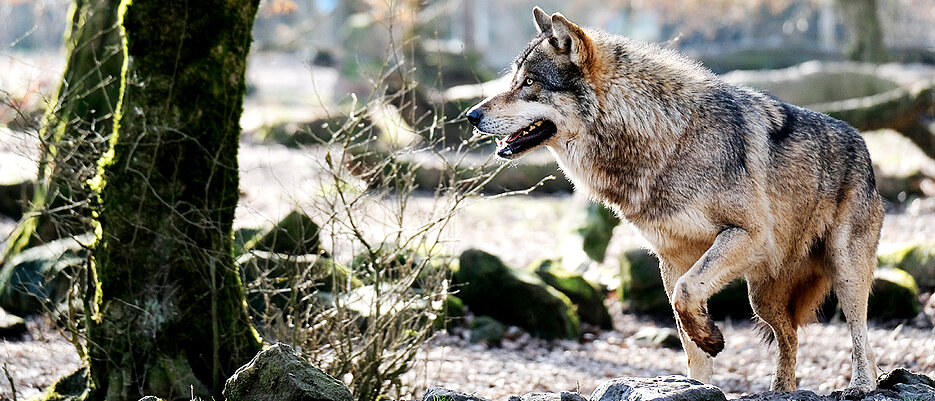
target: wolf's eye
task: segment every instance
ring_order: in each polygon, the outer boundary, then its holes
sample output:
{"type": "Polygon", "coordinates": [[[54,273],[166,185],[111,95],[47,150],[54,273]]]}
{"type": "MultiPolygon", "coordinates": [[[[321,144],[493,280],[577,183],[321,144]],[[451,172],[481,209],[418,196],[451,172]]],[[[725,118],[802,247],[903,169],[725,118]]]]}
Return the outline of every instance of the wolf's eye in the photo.
{"type": "Polygon", "coordinates": [[[535,81],[531,78],[525,78],[525,79],[523,82],[522,86],[531,86],[534,82],[535,81]]]}

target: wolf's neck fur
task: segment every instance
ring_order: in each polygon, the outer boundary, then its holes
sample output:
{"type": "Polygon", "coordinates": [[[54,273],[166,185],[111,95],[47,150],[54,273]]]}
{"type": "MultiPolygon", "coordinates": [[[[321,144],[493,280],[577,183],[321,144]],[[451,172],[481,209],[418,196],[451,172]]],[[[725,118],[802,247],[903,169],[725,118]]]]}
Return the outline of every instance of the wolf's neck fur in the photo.
{"type": "Polygon", "coordinates": [[[592,82],[598,95],[597,106],[601,111],[576,140],[552,146],[552,150],[563,170],[579,190],[583,190],[590,198],[615,206],[623,217],[633,220],[650,211],[644,209],[656,182],[655,178],[671,168],[679,168],[671,165],[682,138],[693,133],[690,128],[695,115],[691,100],[718,80],[712,73],[675,52],[652,45],[594,31],[590,34],[603,37],[594,44],[603,48],[595,53],[609,55],[598,62],[592,75],[600,77],[600,82],[592,82]]]}

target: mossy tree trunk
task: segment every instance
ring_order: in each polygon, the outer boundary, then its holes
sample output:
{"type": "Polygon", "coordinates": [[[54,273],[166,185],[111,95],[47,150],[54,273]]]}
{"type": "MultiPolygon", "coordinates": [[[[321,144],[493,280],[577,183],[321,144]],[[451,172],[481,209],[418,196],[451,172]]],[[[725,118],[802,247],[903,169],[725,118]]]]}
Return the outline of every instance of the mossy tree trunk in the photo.
{"type": "Polygon", "coordinates": [[[843,14],[843,21],[848,37],[848,43],[845,49],[845,54],[850,60],[877,63],[887,62],[889,58],[884,43],[884,37],[877,10],[877,0],[834,0],[843,14]]]}
{"type": "Polygon", "coordinates": [[[242,287],[232,254],[232,222],[239,193],[237,156],[246,59],[251,39],[250,34],[259,0],[125,0],[122,14],[128,62],[112,152],[102,159],[100,234],[91,275],[96,291],[89,299],[88,341],[93,399],[134,400],[145,394],[188,400],[190,384],[198,395],[219,397],[225,379],[257,352],[261,344],[247,318],[242,287]]]}
{"type": "Polygon", "coordinates": [[[113,130],[113,118],[119,95],[121,69],[123,64],[122,38],[118,22],[118,11],[120,0],[75,0],[72,11],[72,18],[65,38],[68,60],[59,89],[55,107],[46,113],[40,133],[42,152],[39,169],[40,182],[34,195],[29,215],[18,225],[0,259],[7,259],[26,247],[65,236],[81,234],[90,230],[90,201],[97,195],[84,183],[96,175],[97,162],[107,145],[106,139],[113,130]]]}

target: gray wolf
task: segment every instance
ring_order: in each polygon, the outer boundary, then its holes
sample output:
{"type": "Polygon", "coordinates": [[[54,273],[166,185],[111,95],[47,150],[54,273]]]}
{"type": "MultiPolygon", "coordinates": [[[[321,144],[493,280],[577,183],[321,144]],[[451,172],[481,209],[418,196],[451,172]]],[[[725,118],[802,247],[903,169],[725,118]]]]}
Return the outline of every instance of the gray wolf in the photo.
{"type": "Polygon", "coordinates": [[[514,61],[511,88],[482,101],[467,113],[468,120],[481,132],[501,137],[496,153],[505,159],[515,159],[538,147],[546,145],[577,189],[608,206],[637,228],[660,259],[661,272],[688,359],[689,376],[709,383],[713,357],[725,348],[722,334],[706,312],[707,299],[733,279],[743,276],[748,284],[751,304],[759,320],[769,326],[779,348],[771,390],[794,391],[798,327],[812,320],[820,303],[833,288],[839,300],[852,338],[852,376],[847,392],[856,394],[874,389],[877,371],[868,338],[866,313],[883,213],[866,145],[855,129],[831,117],[791,105],[756,90],[727,84],[705,68],[674,51],[576,25],[558,13],[549,16],[537,7],[533,18],[539,33],[514,61]]]}

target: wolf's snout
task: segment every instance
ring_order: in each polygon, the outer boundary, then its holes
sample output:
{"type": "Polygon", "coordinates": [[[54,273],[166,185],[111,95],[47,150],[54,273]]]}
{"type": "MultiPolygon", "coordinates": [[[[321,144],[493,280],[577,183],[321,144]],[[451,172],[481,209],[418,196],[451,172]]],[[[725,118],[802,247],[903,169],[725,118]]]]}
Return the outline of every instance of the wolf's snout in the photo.
{"type": "Polygon", "coordinates": [[[467,113],[466,117],[471,124],[476,127],[480,122],[484,114],[480,110],[480,108],[475,106],[474,108],[467,113]]]}

